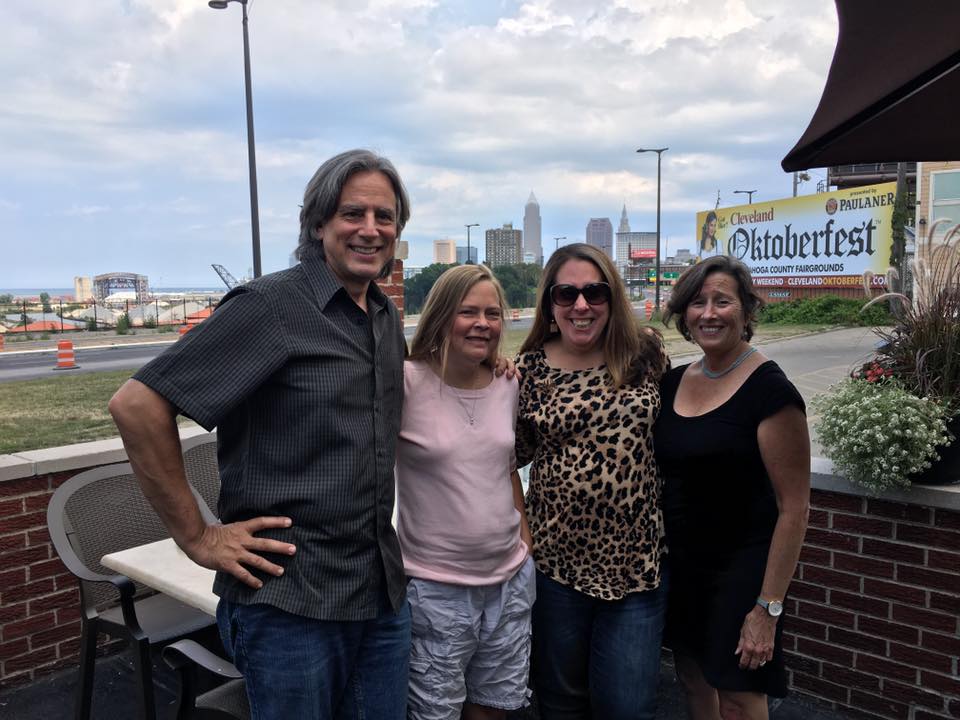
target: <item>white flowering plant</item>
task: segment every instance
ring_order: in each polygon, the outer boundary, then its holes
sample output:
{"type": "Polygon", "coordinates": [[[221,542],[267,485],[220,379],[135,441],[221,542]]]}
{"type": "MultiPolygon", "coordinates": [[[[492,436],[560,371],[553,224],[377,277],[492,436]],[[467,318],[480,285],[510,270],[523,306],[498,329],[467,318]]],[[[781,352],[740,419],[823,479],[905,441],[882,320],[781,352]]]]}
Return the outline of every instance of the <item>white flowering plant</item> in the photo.
{"type": "Polygon", "coordinates": [[[928,468],[937,457],[937,447],[951,441],[946,424],[948,413],[941,403],[912,393],[881,368],[878,373],[875,367],[873,372],[849,379],[832,388],[828,394],[815,398],[813,405],[820,416],[814,425],[821,443],[837,469],[850,480],[875,492],[895,487],[910,487],[911,476],[928,468]]]}

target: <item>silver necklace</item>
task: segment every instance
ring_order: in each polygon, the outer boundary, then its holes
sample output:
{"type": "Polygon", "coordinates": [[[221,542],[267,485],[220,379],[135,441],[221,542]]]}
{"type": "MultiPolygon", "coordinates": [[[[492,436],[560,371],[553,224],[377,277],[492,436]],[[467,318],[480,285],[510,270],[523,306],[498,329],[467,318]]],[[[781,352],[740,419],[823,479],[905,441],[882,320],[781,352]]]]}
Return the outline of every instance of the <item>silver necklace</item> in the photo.
{"type": "Polygon", "coordinates": [[[469,408],[466,402],[461,397],[459,393],[456,393],[456,397],[465,414],[466,415],[470,426],[473,426],[475,422],[475,418],[476,408],[479,396],[475,396],[469,408]]]}
{"type": "MultiPolygon", "coordinates": [[[[458,390],[453,393],[462,408],[467,418],[469,425],[472,426],[475,424],[476,410],[479,395],[475,395],[472,399],[472,403],[468,406],[461,396],[458,390]]],[[[467,390],[476,392],[476,389],[473,387],[478,381],[476,373],[469,384],[470,386],[467,390]]]]}
{"type": "Polygon", "coordinates": [[[751,355],[756,351],[756,347],[750,347],[736,358],[730,366],[723,370],[719,371],[713,371],[708,368],[706,364],[706,360],[705,356],[701,358],[700,363],[702,372],[707,378],[714,379],[718,379],[726,375],[731,372],[739,366],[751,355]]]}

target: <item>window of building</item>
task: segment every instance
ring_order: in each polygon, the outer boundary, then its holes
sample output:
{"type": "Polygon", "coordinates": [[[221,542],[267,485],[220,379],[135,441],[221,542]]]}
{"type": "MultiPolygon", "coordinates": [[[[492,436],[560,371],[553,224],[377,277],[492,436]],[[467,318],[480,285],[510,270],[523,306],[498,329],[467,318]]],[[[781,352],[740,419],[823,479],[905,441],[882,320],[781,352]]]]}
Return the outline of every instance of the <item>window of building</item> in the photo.
{"type": "Polygon", "coordinates": [[[929,222],[931,226],[936,220],[944,219],[948,221],[938,228],[933,238],[935,242],[941,241],[948,230],[960,223],[960,171],[931,172],[931,206],[929,216],[929,222]]]}

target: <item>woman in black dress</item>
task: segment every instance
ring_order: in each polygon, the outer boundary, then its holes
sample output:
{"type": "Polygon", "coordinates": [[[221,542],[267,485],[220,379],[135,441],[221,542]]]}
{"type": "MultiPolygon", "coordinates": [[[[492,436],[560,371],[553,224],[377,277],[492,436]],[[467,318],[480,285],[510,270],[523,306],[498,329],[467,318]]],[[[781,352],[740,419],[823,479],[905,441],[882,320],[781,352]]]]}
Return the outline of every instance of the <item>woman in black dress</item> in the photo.
{"type": "Polygon", "coordinates": [[[672,581],[667,618],[667,642],[674,650],[678,675],[685,684],[692,720],[764,720],[767,716],[766,695],[784,697],[787,688],[781,646],[783,601],[800,552],[808,518],[810,448],[803,399],[778,366],[750,345],[755,317],[763,302],[753,291],[748,269],[736,259],[718,255],[689,268],[674,288],[665,320],[675,318],[679,331],[703,350],[702,359],[667,372],[661,384],[662,407],[655,429],[656,458],[664,480],[664,511],[672,581]]]}

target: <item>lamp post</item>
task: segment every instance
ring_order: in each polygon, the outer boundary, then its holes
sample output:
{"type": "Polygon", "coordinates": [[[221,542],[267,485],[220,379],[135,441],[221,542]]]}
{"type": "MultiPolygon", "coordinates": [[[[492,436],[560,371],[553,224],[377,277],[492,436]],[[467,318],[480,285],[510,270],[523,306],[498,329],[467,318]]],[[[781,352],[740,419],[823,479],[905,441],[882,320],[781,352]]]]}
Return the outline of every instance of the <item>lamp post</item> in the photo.
{"type": "Polygon", "coordinates": [[[565,236],[559,236],[553,238],[555,241],[555,251],[558,250],[559,246],[559,240],[565,240],[568,238],[565,236]]]}
{"type": "Polygon", "coordinates": [[[253,274],[255,278],[261,276],[260,236],[255,151],[252,98],[247,4],[249,0],[209,0],[208,5],[215,9],[225,9],[230,2],[239,2],[242,7],[242,19],[246,113],[249,176],[253,254],[253,274]]]}
{"type": "Polygon", "coordinates": [[[670,148],[665,147],[663,148],[639,148],[636,153],[657,152],[657,201],[656,224],[656,246],[655,269],[655,311],[659,312],[660,308],[660,281],[661,217],[661,154],[670,148]]]}
{"type": "Polygon", "coordinates": [[[758,190],[733,190],[734,194],[748,194],[748,204],[752,204],[752,195],[758,190]]]}
{"type": "Polygon", "coordinates": [[[470,224],[465,224],[467,232],[467,255],[465,264],[472,264],[471,259],[470,231],[470,228],[479,226],[479,223],[472,223],[470,224]]]}

